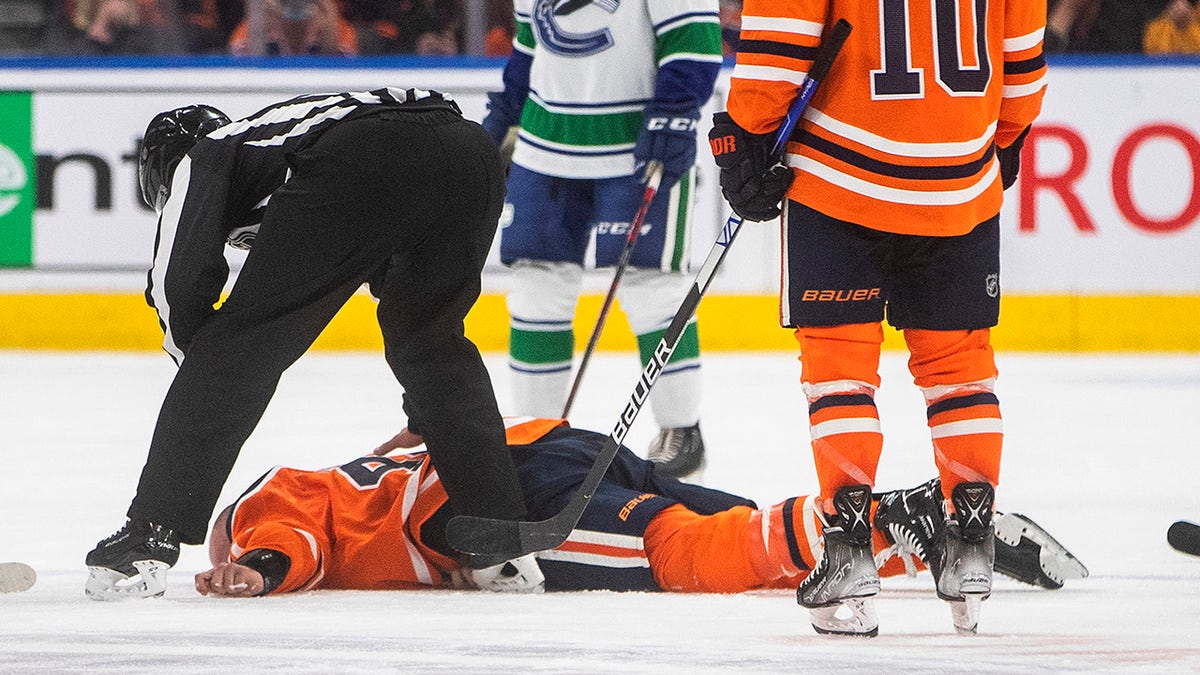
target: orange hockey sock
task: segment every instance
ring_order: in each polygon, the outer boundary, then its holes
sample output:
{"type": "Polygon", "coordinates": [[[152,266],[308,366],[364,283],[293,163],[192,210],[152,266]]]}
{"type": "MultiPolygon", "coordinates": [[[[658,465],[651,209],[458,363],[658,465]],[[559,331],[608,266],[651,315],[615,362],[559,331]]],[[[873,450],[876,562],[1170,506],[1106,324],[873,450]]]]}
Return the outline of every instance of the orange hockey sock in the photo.
{"type": "Polygon", "coordinates": [[[824,512],[832,512],[829,500],[840,487],[857,484],[873,485],[883,442],[874,396],[879,383],[878,369],[882,330],[878,323],[797,329],[795,334],[801,348],[802,378],[809,408],[810,431],[815,464],[821,488],[820,503],[824,512]]]}
{"type": "Polygon", "coordinates": [[[944,495],[947,499],[956,485],[962,482],[985,482],[994,486],[998,483],[1003,437],[999,403],[994,391],[994,379],[997,373],[988,330],[938,331],[913,329],[904,332],[911,354],[910,369],[918,386],[922,389],[927,405],[927,419],[944,495]]]}
{"type": "MultiPolygon", "coordinates": [[[[656,581],[663,589],[671,591],[732,593],[765,588],[796,588],[814,565],[820,553],[819,544],[821,525],[809,497],[790,498],[763,511],[737,507],[709,516],[700,515],[681,505],[669,506],[652,519],[644,534],[644,546],[656,581]]],[[[892,556],[880,569],[881,577],[903,574],[905,570],[901,559],[892,556]]],[[[882,534],[874,531],[873,546],[877,553],[889,547],[882,534]]]]}

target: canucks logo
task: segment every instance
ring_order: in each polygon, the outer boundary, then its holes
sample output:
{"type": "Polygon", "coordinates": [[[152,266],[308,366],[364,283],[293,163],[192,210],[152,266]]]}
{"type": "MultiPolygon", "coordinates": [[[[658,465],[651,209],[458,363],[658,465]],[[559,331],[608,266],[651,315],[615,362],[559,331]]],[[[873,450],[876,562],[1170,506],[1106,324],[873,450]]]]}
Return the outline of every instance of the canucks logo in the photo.
{"type": "Polygon", "coordinates": [[[19,204],[21,197],[20,192],[26,187],[28,178],[23,162],[11,149],[0,143],[0,217],[8,214],[19,204]]]}
{"type": "Polygon", "coordinates": [[[559,22],[559,18],[566,17],[587,6],[595,6],[611,15],[619,8],[620,0],[535,0],[532,12],[532,25],[539,43],[553,53],[568,56],[578,57],[587,56],[607,49],[613,45],[612,35],[608,28],[603,26],[589,31],[574,31],[564,28],[559,22]]]}

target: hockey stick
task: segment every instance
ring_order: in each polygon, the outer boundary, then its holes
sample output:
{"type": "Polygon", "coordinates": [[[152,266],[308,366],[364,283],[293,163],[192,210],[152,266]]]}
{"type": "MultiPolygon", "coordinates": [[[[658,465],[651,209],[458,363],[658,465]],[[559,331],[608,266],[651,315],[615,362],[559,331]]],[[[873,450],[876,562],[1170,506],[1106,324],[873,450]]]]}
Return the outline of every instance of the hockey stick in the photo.
{"type": "Polygon", "coordinates": [[[1180,552],[1200,557],[1200,525],[1187,521],[1177,521],[1170,526],[1167,533],[1168,542],[1172,548],[1180,552]]]}
{"type": "MultiPolygon", "coordinates": [[[[642,373],[612,432],[593,461],[592,467],[566,505],[559,513],[540,521],[511,521],[469,516],[454,516],[446,525],[447,542],[458,551],[471,554],[498,555],[513,558],[533,552],[555,548],[565,541],[579,520],[612,462],[662,370],[670,358],[692,316],[744,221],[735,215],[728,219],[677,312],[642,373]]],[[[781,158],[785,146],[818,85],[828,72],[851,29],[849,22],[839,20],[821,46],[811,68],[779,129],[774,148],[775,157],[781,158]]]]}
{"type": "Polygon", "coordinates": [[[629,263],[633,250],[641,231],[646,214],[658,190],[662,175],[663,167],[661,162],[654,160],[647,165],[646,174],[646,185],[642,203],[633,220],[615,270],[614,275],[581,361],[563,410],[561,417],[567,418],[580,385],[585,371],[603,330],[609,312],[613,303],[618,286],[629,263]]]}

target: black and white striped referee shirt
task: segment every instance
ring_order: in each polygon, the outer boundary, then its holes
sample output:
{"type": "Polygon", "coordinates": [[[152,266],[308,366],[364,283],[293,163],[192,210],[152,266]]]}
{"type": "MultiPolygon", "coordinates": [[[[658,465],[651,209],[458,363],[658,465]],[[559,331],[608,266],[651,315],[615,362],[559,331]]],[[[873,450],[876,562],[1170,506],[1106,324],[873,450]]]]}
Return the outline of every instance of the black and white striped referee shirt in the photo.
{"type": "Polygon", "coordinates": [[[180,364],[193,336],[213,311],[229,273],[223,245],[249,249],[271,195],[289,179],[288,157],[311,144],[336,122],[374,114],[390,107],[460,110],[450,97],[439,92],[388,87],[370,91],[303,95],[268,107],[252,115],[219,128],[197,142],[179,164],[172,178],[170,194],[159,217],[153,265],[148,275],[147,302],[156,309],[164,334],[164,349],[180,364]]]}

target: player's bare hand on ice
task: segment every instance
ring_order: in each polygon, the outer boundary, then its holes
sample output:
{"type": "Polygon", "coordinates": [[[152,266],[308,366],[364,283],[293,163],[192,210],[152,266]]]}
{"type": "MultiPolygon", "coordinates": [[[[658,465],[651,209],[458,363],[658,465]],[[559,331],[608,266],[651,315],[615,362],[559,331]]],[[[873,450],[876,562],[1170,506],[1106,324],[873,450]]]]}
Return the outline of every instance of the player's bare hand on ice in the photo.
{"type": "Polygon", "coordinates": [[[225,597],[252,597],[262,593],[264,586],[263,575],[249,567],[235,563],[222,562],[217,564],[213,569],[195,575],[195,588],[202,595],[213,595],[225,597]]]}

